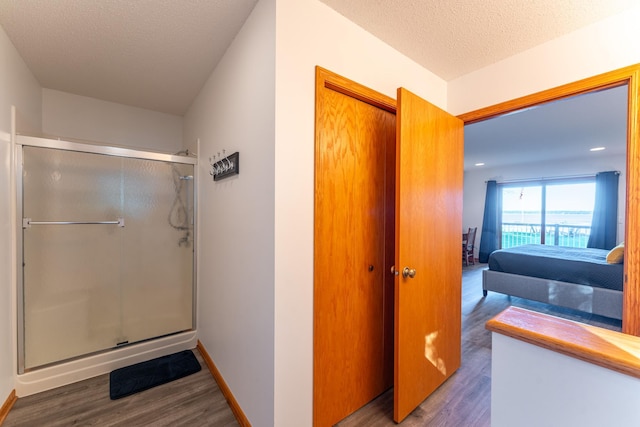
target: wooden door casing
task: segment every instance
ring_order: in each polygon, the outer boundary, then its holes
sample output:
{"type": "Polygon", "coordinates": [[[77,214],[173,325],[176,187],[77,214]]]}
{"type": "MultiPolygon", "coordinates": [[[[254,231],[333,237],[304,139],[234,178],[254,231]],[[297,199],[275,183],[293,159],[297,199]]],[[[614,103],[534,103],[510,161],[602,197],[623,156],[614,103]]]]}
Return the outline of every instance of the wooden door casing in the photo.
{"type": "Polygon", "coordinates": [[[640,63],[539,92],[462,114],[458,117],[467,124],[485,120],[525,108],[574,96],[627,84],[628,86],[627,135],[626,203],[625,222],[624,288],[623,298],[622,331],[628,334],[640,336],[640,268],[640,198],[640,63]]]}
{"type": "Polygon", "coordinates": [[[366,89],[347,81],[351,94],[345,90],[345,81],[318,67],[316,94],[315,228],[314,235],[314,424],[318,426],[332,425],[371,400],[391,386],[393,375],[393,278],[387,268],[393,263],[394,248],[395,136],[395,114],[365,101],[362,94],[366,89]],[[342,90],[335,90],[339,83],[342,90]]]}

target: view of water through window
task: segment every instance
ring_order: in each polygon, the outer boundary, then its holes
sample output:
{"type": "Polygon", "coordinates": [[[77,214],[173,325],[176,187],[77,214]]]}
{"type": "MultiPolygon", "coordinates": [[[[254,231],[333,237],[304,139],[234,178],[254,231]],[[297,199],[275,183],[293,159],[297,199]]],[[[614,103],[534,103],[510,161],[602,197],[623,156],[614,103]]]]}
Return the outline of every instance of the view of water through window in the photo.
{"type": "Polygon", "coordinates": [[[509,185],[502,188],[502,248],[531,243],[542,243],[553,245],[580,247],[586,247],[589,237],[595,199],[595,179],[587,182],[547,184],[524,186],[509,185]]]}

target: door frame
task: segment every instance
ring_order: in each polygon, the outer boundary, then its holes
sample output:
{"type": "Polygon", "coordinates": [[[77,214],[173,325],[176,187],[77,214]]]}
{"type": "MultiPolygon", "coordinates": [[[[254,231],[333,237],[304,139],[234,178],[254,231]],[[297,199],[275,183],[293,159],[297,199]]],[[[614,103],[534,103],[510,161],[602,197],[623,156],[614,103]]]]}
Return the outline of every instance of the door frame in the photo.
{"type": "MultiPolygon", "coordinates": [[[[408,100],[402,103],[407,112],[404,116],[408,122],[422,128],[427,123],[431,133],[427,135],[423,129],[422,134],[416,135],[414,131],[409,132],[414,138],[435,137],[440,131],[448,135],[454,127],[459,133],[456,144],[461,151],[463,125],[462,120],[434,106],[401,88],[397,92],[398,99],[396,100],[329,71],[320,67],[316,67],[316,106],[315,153],[316,163],[321,156],[319,151],[322,147],[318,144],[322,137],[323,130],[318,121],[318,110],[324,90],[329,89],[386,111],[397,116],[401,103],[401,94],[404,93],[408,100]],[[411,116],[409,112],[417,108],[424,112],[424,104],[429,104],[428,120],[416,121],[409,120],[411,116]],[[433,120],[437,117],[441,121],[444,113],[447,117],[447,125],[441,129],[433,126],[433,120]],[[440,111],[436,115],[436,110],[440,111]],[[455,122],[455,126],[450,125],[455,122]]],[[[316,361],[319,354],[315,344],[319,329],[317,320],[323,315],[316,303],[320,290],[319,286],[321,277],[318,272],[320,267],[319,259],[314,256],[314,303],[313,316],[314,320],[313,381],[313,416],[314,424],[318,423],[322,408],[319,408],[317,396],[318,390],[316,386],[319,376],[328,374],[319,370],[316,361]]],[[[397,328],[399,292],[399,279],[396,272],[393,276],[394,290],[394,349],[393,353],[394,361],[393,365],[394,387],[394,419],[406,417],[407,403],[414,404],[405,399],[404,408],[400,411],[397,398],[398,382],[398,332],[397,328]]],[[[436,362],[429,360],[442,373],[440,363],[445,370],[443,374],[446,380],[459,368],[461,355],[460,338],[461,325],[458,321],[456,339],[458,348],[454,351],[451,346],[444,347],[443,359],[438,358],[436,362]],[[446,359],[449,370],[443,367],[446,359]]],[[[398,262],[398,219],[396,216],[394,245],[395,251],[394,261],[396,266],[398,262]]],[[[410,383],[403,386],[405,391],[411,391],[415,395],[427,391],[425,388],[415,387],[410,383]]],[[[318,229],[314,226],[314,254],[318,253],[320,236],[318,229]]],[[[421,337],[416,342],[418,349],[418,355],[426,353],[424,341],[427,337],[421,337]]],[[[462,189],[462,166],[459,162],[459,178],[456,182],[456,194],[462,189]]],[[[454,298],[458,307],[457,314],[458,320],[460,315],[460,290],[454,298]]],[[[315,198],[319,192],[318,182],[316,174],[314,190],[315,198]]],[[[396,167],[399,167],[399,149],[396,145],[396,167]]],[[[400,188],[398,181],[400,178],[396,169],[396,191],[400,188]]],[[[396,144],[399,144],[400,134],[396,127],[396,144]]],[[[398,212],[398,194],[396,193],[395,208],[398,212]]],[[[383,268],[393,275],[393,269],[389,271],[390,265],[383,268]]],[[[457,226],[456,236],[458,236],[461,218],[457,226]]],[[[438,381],[433,381],[427,388],[431,387],[438,381]]],[[[431,353],[437,354],[430,345],[431,353]]],[[[314,215],[319,214],[314,207],[314,215]]],[[[317,174],[318,163],[314,168],[317,174]]],[[[461,275],[461,263],[458,270],[461,275]]],[[[425,362],[420,355],[420,361],[425,362]]],[[[411,350],[416,351],[415,345],[411,350]]],[[[462,161],[458,157],[455,161],[462,161]]],[[[455,280],[460,281],[459,276],[455,280]]],[[[446,289],[445,285],[440,288],[446,289]]],[[[461,207],[461,196],[459,202],[461,207]]],[[[424,400],[425,396],[419,400],[424,400]]],[[[437,333],[433,336],[434,340],[437,333]]],[[[460,250],[459,243],[457,247],[460,250]]],[[[412,395],[407,392],[406,395],[412,395]]],[[[429,392],[433,391],[433,387],[429,392]]]]}
{"type": "Polygon", "coordinates": [[[640,336],[640,284],[638,280],[640,276],[640,131],[639,123],[640,117],[640,95],[639,91],[640,63],[605,73],[483,108],[462,114],[457,116],[467,124],[482,121],[518,110],[582,94],[620,86],[628,84],[627,149],[626,193],[625,216],[625,250],[622,328],[623,333],[640,336]]]}
{"type": "MultiPolygon", "coordinates": [[[[313,117],[317,117],[319,94],[326,88],[386,111],[395,115],[397,108],[396,100],[376,91],[321,67],[316,65],[315,92],[316,96],[315,103],[316,112],[313,117]]],[[[317,118],[316,122],[314,142],[314,186],[314,252],[313,297],[314,301],[313,308],[313,381],[312,392],[313,396],[312,417],[314,425],[318,424],[319,410],[316,399],[316,390],[317,376],[327,374],[317,371],[316,358],[316,340],[318,324],[316,320],[319,315],[316,303],[316,296],[319,291],[318,265],[317,258],[319,236],[317,227],[315,227],[315,218],[316,214],[315,198],[318,191],[318,183],[316,174],[317,162],[319,156],[321,133],[323,129],[319,128],[317,118]]],[[[394,247],[394,241],[389,243],[394,247]]],[[[386,271],[387,265],[382,269],[386,271]]]]}

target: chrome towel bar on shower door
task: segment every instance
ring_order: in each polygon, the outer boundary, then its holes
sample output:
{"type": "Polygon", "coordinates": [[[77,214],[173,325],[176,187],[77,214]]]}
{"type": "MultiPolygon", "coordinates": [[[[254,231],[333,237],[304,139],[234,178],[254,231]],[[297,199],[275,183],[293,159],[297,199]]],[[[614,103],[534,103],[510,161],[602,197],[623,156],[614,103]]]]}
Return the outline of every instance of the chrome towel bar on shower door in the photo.
{"type": "Polygon", "coordinates": [[[120,227],[125,227],[124,218],[118,218],[114,221],[34,221],[29,218],[23,218],[23,228],[28,228],[34,225],[85,225],[106,224],[110,224],[117,225],[120,227]]]}

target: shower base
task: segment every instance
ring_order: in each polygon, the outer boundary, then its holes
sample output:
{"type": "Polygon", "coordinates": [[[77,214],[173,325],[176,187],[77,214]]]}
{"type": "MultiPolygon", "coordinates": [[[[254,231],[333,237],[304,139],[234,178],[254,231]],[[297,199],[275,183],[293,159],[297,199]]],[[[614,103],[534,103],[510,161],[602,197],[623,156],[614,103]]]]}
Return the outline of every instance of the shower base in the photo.
{"type": "Polygon", "coordinates": [[[115,369],[185,350],[195,348],[197,344],[197,335],[195,330],[181,333],[107,351],[97,354],[50,366],[36,369],[16,376],[15,389],[17,397],[23,397],[108,373],[115,369]]]}

